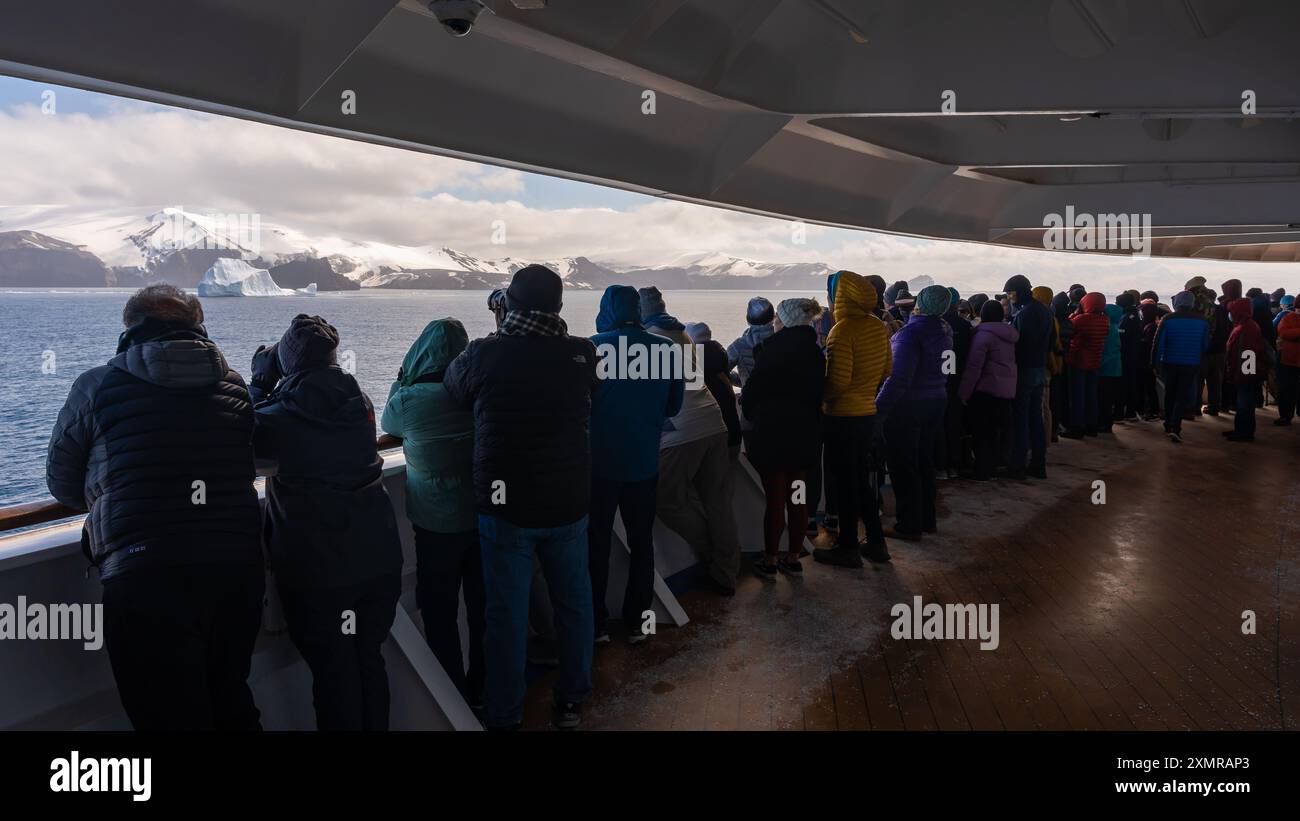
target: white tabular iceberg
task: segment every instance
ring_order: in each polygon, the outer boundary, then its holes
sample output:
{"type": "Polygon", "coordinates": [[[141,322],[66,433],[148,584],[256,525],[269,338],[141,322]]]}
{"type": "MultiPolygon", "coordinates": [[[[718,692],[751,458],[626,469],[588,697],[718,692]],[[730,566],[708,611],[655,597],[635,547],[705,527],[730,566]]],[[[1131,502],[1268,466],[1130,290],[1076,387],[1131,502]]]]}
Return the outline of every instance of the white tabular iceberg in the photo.
{"type": "Polygon", "coordinates": [[[267,270],[253,267],[242,259],[228,258],[219,258],[204,274],[198,285],[199,297],[250,296],[316,296],[317,287],[314,282],[301,289],[283,289],[276,284],[267,270]]]}

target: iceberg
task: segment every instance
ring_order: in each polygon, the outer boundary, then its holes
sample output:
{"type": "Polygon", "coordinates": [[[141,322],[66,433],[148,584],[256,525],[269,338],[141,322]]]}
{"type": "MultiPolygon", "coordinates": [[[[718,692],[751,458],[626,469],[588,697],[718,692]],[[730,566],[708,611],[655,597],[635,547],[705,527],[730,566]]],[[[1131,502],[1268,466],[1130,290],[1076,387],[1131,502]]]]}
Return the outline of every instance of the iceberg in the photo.
{"type": "Polygon", "coordinates": [[[282,289],[275,283],[268,270],[256,268],[242,259],[232,258],[219,258],[204,274],[198,285],[198,296],[203,297],[275,296],[316,296],[317,284],[313,283],[301,289],[282,289]]]}

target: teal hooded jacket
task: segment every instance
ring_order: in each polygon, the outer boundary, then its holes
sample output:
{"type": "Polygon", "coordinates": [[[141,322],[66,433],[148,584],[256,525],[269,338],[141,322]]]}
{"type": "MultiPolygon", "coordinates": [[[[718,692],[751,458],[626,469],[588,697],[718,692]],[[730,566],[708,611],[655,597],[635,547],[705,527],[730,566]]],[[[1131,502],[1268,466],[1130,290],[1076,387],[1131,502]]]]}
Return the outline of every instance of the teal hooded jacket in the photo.
{"type": "Polygon", "coordinates": [[[1122,375],[1121,340],[1119,326],[1124,316],[1123,308],[1113,303],[1109,303],[1104,306],[1104,312],[1110,323],[1103,350],[1099,373],[1100,377],[1118,377],[1122,375]]]}
{"type": "Polygon", "coordinates": [[[459,320],[449,318],[431,321],[406,353],[397,381],[391,387],[381,424],[384,431],[402,439],[406,460],[405,498],[407,515],[413,524],[426,530],[443,533],[457,533],[476,530],[476,513],[472,470],[474,439],[473,412],[451,399],[443,384],[443,374],[450,363],[468,344],[467,332],[459,320]]]}

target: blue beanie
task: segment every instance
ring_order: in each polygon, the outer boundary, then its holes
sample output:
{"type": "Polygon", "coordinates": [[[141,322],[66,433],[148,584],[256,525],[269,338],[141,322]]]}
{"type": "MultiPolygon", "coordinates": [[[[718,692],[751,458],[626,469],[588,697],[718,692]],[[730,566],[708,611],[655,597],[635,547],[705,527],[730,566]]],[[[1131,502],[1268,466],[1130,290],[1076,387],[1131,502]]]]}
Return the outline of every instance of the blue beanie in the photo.
{"type": "Polygon", "coordinates": [[[951,301],[951,295],[948,287],[937,285],[931,285],[921,290],[916,300],[916,309],[918,313],[925,315],[940,316],[946,313],[951,301]]]}
{"type": "Polygon", "coordinates": [[[960,295],[957,289],[950,286],[948,289],[950,296],[950,306],[956,306],[960,301],[960,295]]]}

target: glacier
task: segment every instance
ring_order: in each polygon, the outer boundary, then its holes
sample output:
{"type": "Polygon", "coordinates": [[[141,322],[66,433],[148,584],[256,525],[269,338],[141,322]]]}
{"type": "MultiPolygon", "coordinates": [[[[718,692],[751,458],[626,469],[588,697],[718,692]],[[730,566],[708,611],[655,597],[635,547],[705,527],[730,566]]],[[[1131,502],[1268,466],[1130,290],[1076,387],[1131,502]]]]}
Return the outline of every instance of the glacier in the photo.
{"type": "Polygon", "coordinates": [[[273,296],[316,296],[317,284],[313,283],[302,289],[282,289],[275,283],[268,270],[256,268],[242,259],[232,258],[219,258],[204,274],[198,285],[198,296],[204,297],[273,296]]]}

